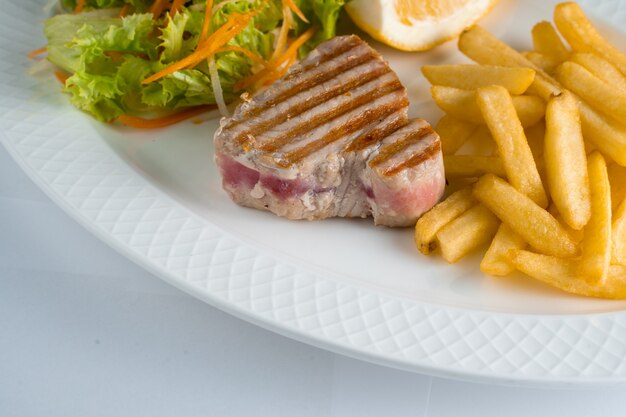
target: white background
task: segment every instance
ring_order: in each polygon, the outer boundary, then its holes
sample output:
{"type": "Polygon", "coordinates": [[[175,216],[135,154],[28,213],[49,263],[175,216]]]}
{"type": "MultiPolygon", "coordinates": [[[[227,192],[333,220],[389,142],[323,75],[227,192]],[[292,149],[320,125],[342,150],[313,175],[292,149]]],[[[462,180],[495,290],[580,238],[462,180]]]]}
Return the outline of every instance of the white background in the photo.
{"type": "Polygon", "coordinates": [[[182,416],[266,416],[270,417],[465,416],[624,416],[626,409],[626,385],[593,389],[562,390],[508,387],[452,381],[385,368],[337,355],[279,336],[230,316],[195,299],[166,284],[113,251],[75,223],[30,182],[0,146],[0,417],[182,416]]]}

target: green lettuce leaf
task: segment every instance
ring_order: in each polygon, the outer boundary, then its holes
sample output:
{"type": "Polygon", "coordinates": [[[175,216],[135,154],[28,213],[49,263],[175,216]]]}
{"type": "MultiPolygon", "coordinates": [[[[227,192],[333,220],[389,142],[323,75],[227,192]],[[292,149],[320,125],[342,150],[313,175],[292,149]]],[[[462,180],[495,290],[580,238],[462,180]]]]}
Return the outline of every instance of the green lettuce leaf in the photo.
{"type": "Polygon", "coordinates": [[[296,35],[306,31],[311,25],[319,27],[318,33],[298,50],[301,58],[305,56],[320,43],[335,36],[336,30],[336,23],[340,13],[345,3],[345,0],[295,0],[295,2],[309,21],[308,25],[300,19],[296,17],[296,35]]]}
{"type": "MultiPolygon", "coordinates": [[[[127,4],[132,5],[138,12],[144,12],[148,10],[153,1],[151,0],[87,0],[85,4],[85,9],[88,10],[100,9],[115,8],[119,8],[127,4]]],[[[71,11],[76,7],[77,0],[62,0],[61,3],[66,10],[71,11]]]]}
{"type": "MultiPolygon", "coordinates": [[[[87,0],[85,12],[76,15],[71,13],[55,16],[45,22],[44,31],[48,41],[48,60],[71,74],[66,83],[66,90],[75,106],[91,114],[99,120],[110,121],[122,114],[167,111],[193,106],[216,103],[207,63],[203,62],[193,68],[180,70],[149,84],[141,84],[144,79],[189,55],[197,48],[204,21],[205,1],[193,0],[172,17],[167,13],[156,21],[150,13],[135,13],[123,18],[118,17],[119,7],[125,4],[133,5],[135,11],[147,11],[153,0],[87,0]]],[[[282,23],[282,0],[215,1],[211,25],[213,30],[223,25],[233,14],[261,10],[251,23],[228,43],[248,50],[266,59],[272,56],[275,37],[282,23]]],[[[215,60],[224,99],[228,102],[235,101],[241,92],[235,89],[238,82],[253,73],[256,63],[243,53],[232,51],[215,54],[215,60]]],[[[322,41],[334,36],[335,22],[344,0],[296,0],[311,23],[319,28],[318,34],[301,49],[308,51],[322,41]]],[[[297,19],[293,34],[298,34],[312,26],[297,19]]],[[[75,7],[76,0],[61,0],[68,9],[75,7]]]]}

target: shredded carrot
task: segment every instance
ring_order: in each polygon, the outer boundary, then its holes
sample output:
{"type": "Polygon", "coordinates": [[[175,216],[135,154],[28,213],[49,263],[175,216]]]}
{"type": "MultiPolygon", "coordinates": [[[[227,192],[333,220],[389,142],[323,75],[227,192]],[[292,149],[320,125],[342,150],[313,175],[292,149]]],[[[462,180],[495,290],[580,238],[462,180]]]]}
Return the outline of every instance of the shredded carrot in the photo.
{"type": "Polygon", "coordinates": [[[200,42],[203,42],[207,38],[210,28],[212,16],[213,0],[207,0],[206,2],[204,18],[202,29],[200,36],[200,42]]]}
{"type": "Polygon", "coordinates": [[[130,4],[126,3],[120,10],[118,16],[120,17],[124,17],[128,15],[130,10],[130,4]]]}
{"type": "Polygon", "coordinates": [[[235,90],[240,90],[260,82],[264,82],[273,81],[281,77],[287,71],[289,67],[296,59],[298,49],[313,36],[316,31],[316,27],[312,27],[305,32],[292,42],[284,53],[276,58],[272,58],[265,68],[254,74],[242,80],[235,84],[235,90]]]}
{"type": "Polygon", "coordinates": [[[173,0],[172,4],[170,8],[169,14],[172,18],[178,12],[185,2],[187,0],[173,0]]]}
{"type": "Polygon", "coordinates": [[[86,4],[86,0],[78,0],[76,5],[74,9],[74,13],[76,14],[81,13],[84,8],[86,4]]]}
{"type": "Polygon", "coordinates": [[[188,108],[176,113],[165,116],[150,119],[129,115],[122,115],[117,118],[117,120],[124,125],[135,128],[146,129],[159,128],[175,124],[216,108],[216,105],[204,105],[188,108]]]}
{"type": "Polygon", "coordinates": [[[58,81],[62,83],[64,85],[69,77],[69,75],[65,72],[60,70],[56,70],[54,73],[54,74],[58,81]]]}
{"type": "Polygon", "coordinates": [[[248,57],[253,61],[261,65],[265,65],[266,61],[259,55],[249,50],[239,46],[233,45],[227,45],[218,49],[215,53],[227,52],[231,52],[233,51],[242,53],[248,57]]]}
{"type": "Polygon", "coordinates": [[[287,42],[288,34],[292,24],[292,18],[291,11],[287,5],[283,4],[282,13],[283,11],[283,20],[277,39],[272,58],[275,58],[282,54],[286,46],[287,42]]]}
{"type": "Polygon", "coordinates": [[[217,50],[242,31],[259,11],[255,11],[244,14],[233,14],[226,23],[217,30],[203,42],[201,42],[193,53],[143,80],[141,84],[147,84],[158,80],[168,75],[185,68],[191,68],[214,54],[217,50]]]}
{"type": "Polygon", "coordinates": [[[36,49],[28,53],[27,57],[30,59],[33,59],[39,55],[40,55],[47,52],[47,47],[43,47],[36,49]]]}
{"type": "Polygon", "coordinates": [[[153,16],[155,19],[161,16],[167,5],[167,1],[165,0],[155,0],[153,4],[151,6],[149,10],[149,12],[153,14],[153,16]]]}
{"type": "Polygon", "coordinates": [[[309,22],[303,13],[298,7],[293,0],[282,0],[283,5],[287,5],[300,19],[307,23],[309,23],[309,22]]]}

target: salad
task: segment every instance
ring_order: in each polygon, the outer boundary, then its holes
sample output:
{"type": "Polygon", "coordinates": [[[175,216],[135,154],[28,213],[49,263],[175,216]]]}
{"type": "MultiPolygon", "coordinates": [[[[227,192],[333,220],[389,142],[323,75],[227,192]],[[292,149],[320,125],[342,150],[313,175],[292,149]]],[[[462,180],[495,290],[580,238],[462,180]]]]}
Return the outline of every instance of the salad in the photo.
{"type": "Polygon", "coordinates": [[[336,22],[345,0],[224,0],[220,1],[182,0],[61,0],[64,12],[44,21],[44,32],[47,39],[47,59],[58,68],[57,76],[63,83],[73,105],[103,122],[117,121],[135,127],[158,127],[168,125],[217,107],[224,114],[228,114],[227,104],[233,102],[244,92],[252,92],[280,78],[297,59],[305,55],[319,43],[334,36],[336,22]]]}

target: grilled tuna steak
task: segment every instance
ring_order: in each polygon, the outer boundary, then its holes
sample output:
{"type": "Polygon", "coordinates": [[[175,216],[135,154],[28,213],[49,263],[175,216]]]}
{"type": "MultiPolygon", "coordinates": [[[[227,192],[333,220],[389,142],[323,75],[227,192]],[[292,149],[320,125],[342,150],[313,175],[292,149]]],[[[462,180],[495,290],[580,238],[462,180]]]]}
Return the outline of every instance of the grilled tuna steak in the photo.
{"type": "Polygon", "coordinates": [[[432,207],[442,195],[445,182],[439,138],[428,123],[420,119],[409,121],[407,115],[408,97],[397,76],[374,50],[355,35],[334,38],[320,45],[302,62],[293,66],[285,76],[259,95],[241,104],[230,118],[223,119],[214,139],[216,160],[222,175],[224,189],[237,204],[269,211],[291,219],[321,219],[331,217],[366,217],[372,215],[376,223],[389,226],[405,226],[413,224],[421,214],[432,207]]]}

